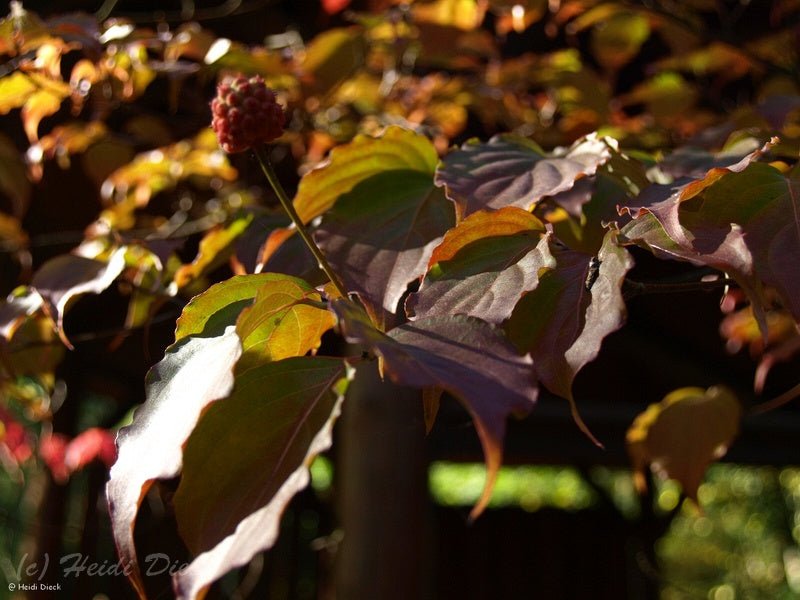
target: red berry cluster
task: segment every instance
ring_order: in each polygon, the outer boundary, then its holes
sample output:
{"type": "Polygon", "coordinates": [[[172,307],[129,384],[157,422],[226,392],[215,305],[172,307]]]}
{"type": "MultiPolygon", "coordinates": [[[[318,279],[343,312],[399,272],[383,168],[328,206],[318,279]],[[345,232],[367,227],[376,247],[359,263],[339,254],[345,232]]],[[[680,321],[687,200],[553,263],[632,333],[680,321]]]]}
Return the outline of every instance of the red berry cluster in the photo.
{"type": "Polygon", "coordinates": [[[243,76],[239,76],[232,81],[218,85],[217,95],[211,103],[213,116],[212,127],[223,150],[229,153],[242,152],[260,144],[269,142],[281,136],[283,132],[286,118],[283,107],[277,103],[274,92],[266,86],[262,76],[255,76],[248,79],[243,76]]]}

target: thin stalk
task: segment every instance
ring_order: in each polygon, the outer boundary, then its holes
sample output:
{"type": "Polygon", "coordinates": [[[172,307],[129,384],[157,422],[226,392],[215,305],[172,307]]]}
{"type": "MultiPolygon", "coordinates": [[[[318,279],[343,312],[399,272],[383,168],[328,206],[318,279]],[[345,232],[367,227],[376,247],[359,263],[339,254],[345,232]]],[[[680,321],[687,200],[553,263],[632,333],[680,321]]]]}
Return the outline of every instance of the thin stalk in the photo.
{"type": "Polygon", "coordinates": [[[256,146],[253,150],[267,179],[275,192],[282,206],[291,219],[295,227],[320,266],[340,295],[344,298],[348,298],[347,292],[334,271],[313,239],[297,213],[291,201],[288,197],[278,178],[263,146],[256,146]]]}

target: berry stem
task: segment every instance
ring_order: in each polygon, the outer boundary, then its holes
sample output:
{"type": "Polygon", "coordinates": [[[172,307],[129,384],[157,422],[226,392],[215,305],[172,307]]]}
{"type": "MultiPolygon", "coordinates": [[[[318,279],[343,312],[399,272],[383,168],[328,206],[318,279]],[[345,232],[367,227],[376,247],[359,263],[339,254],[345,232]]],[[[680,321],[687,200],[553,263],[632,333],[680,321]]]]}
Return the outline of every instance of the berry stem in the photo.
{"type": "Polygon", "coordinates": [[[348,296],[343,285],[315,242],[300,218],[282,186],[276,174],[263,145],[259,144],[252,148],[268,181],[275,192],[283,208],[289,216],[298,232],[315,258],[317,262],[339,294],[347,300],[348,296]]]}

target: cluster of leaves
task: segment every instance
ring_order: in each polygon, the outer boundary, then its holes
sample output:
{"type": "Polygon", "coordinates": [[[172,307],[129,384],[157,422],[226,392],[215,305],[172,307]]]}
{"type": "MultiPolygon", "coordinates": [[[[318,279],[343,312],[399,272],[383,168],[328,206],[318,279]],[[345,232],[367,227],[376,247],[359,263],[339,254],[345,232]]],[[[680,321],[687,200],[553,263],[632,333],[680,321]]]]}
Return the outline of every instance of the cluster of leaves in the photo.
{"type": "MultiPolygon", "coordinates": [[[[794,258],[800,251],[800,108],[795,55],[786,51],[797,11],[791,3],[773,3],[777,33],[736,46],[704,35],[705,2],[678,3],[670,10],[619,2],[437,0],[411,3],[375,2],[374,12],[352,15],[352,25],[325,30],[305,46],[292,35],[275,36],[266,47],[247,47],[190,23],[171,31],[79,15],[44,21],[15,3],[0,27],[0,51],[7,59],[0,81],[0,113],[18,112],[28,146],[23,159],[13,139],[2,137],[0,245],[17,258],[24,279],[34,245],[22,224],[47,168],[69,168],[78,157],[103,206],[75,249],[37,265],[0,308],[0,381],[4,422],[20,425],[11,410],[45,426],[52,419],[55,370],[72,344],[64,319],[77,297],[116,288],[129,296],[124,329],[148,326],[170,303],[182,305],[173,343],[146,377],[147,399],[120,435],[108,493],[117,546],[140,595],[147,594],[137,563],[134,529],[140,504],[155,481],[180,477],[173,504],[180,535],[194,558],[174,579],[177,597],[196,598],[215,580],[273,544],[285,504],[307,483],[309,462],[331,445],[331,432],[357,365],[376,357],[386,378],[420,390],[431,427],[442,392],[457,398],[472,417],[486,457],[487,481],[473,516],[487,504],[502,456],[506,419],[531,410],[542,387],[567,400],[583,430],[572,388],[577,372],[598,356],[604,338],[624,325],[626,299],[647,287],[627,278],[637,251],[698,266],[712,285],[734,285],[722,330],[733,350],[746,344],[762,360],[758,388],[772,365],[800,349],[800,278],[794,258]],[[271,152],[302,174],[292,202],[351,297],[337,296],[284,216],[264,206],[270,199],[248,183],[248,159],[232,165],[208,129],[212,82],[234,72],[261,74],[277,91],[291,116],[287,133],[271,152]],[[509,39],[538,28],[565,47],[507,58],[509,39]],[[755,102],[726,115],[721,100],[727,85],[743,79],[757,90],[755,102]],[[667,48],[635,85],[625,85],[625,69],[640,59],[647,43],[667,48]],[[177,124],[141,110],[153,97],[165,97],[177,124]],[[335,352],[331,331],[363,353],[335,352]]],[[[694,496],[706,466],[732,442],[741,412],[738,401],[724,388],[678,390],[639,418],[628,435],[635,468],[658,467],[694,496]],[[719,423],[712,431],[681,436],[701,419],[719,423]]],[[[0,448],[15,461],[28,461],[37,442],[20,427],[5,426],[0,448]]],[[[70,447],[41,428],[37,452],[64,478],[70,447]]],[[[96,457],[111,461],[106,443],[92,430],[96,457]]],[[[348,3],[326,3],[332,13],[348,3]]]]}

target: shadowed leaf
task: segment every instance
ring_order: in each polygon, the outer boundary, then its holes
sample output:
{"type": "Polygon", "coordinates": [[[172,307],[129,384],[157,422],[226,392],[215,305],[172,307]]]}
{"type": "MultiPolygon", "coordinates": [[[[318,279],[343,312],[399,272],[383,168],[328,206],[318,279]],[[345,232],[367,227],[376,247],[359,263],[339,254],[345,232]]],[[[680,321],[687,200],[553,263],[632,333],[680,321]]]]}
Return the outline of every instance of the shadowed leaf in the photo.
{"type": "Polygon", "coordinates": [[[307,466],[309,459],[308,452],[314,437],[328,423],[346,388],[346,365],[341,358],[313,357],[296,357],[261,365],[237,375],[232,394],[206,410],[186,443],[181,481],[175,496],[176,514],[181,535],[191,551],[196,554],[210,549],[234,532],[240,521],[268,504],[286,481],[297,469],[307,466]]]}
{"type": "Polygon", "coordinates": [[[529,357],[521,357],[505,339],[500,331],[485,321],[461,315],[429,317],[395,328],[387,335],[374,328],[365,313],[349,302],[334,300],[333,307],[343,334],[348,341],[364,345],[380,357],[383,372],[398,384],[419,388],[440,387],[457,397],[471,414],[483,447],[487,469],[487,478],[482,496],[471,512],[476,518],[488,503],[502,458],[506,419],[509,414],[523,414],[532,408],[538,394],[529,357]]]}
{"type": "Polygon", "coordinates": [[[493,137],[489,142],[470,141],[444,158],[436,173],[436,184],[445,187],[448,198],[455,202],[462,217],[481,209],[497,209],[506,206],[516,206],[527,210],[543,198],[570,189],[579,177],[593,174],[610,156],[607,144],[593,134],[577,141],[571,148],[559,150],[549,155],[528,139],[507,134],[493,137]]]}
{"type": "Polygon", "coordinates": [[[700,388],[684,388],[671,392],[660,403],[651,405],[637,417],[627,432],[626,439],[628,450],[634,470],[637,488],[643,492],[646,488],[645,470],[648,466],[659,475],[677,480],[688,497],[697,501],[697,491],[707,468],[714,461],[724,455],[738,431],[742,412],[740,404],[732,393],[724,387],[713,386],[707,390],[700,388]]]}
{"type": "Polygon", "coordinates": [[[594,257],[561,247],[552,248],[556,266],[541,277],[538,287],[524,296],[514,310],[506,329],[510,338],[520,350],[531,353],[538,378],[553,392],[573,402],[572,383],[579,370],[597,356],[604,338],[623,325],[626,313],[621,288],[626,273],[634,264],[627,251],[616,244],[616,233],[612,231],[607,234],[598,255],[594,257]]]}
{"type": "MultiPolygon", "coordinates": [[[[447,230],[455,224],[452,207],[443,194],[432,182],[435,153],[428,139],[403,130],[393,129],[387,135],[371,142],[364,140],[352,146],[353,154],[342,170],[353,169],[358,173],[356,184],[342,193],[315,233],[315,238],[329,262],[342,279],[347,289],[358,293],[374,320],[382,329],[391,327],[400,300],[410,283],[425,273],[431,253],[447,230]],[[396,153],[407,153],[409,144],[422,152],[410,154],[424,170],[394,167],[396,153]],[[381,165],[383,148],[390,154],[389,162],[381,165]],[[398,146],[395,142],[396,137],[405,141],[398,146]],[[359,146],[368,146],[370,150],[367,154],[359,146]],[[369,167],[364,172],[360,167],[362,162],[369,167]]],[[[339,160],[346,160],[347,154],[340,154],[338,160],[332,160],[328,169],[339,169],[339,160]]]]}

